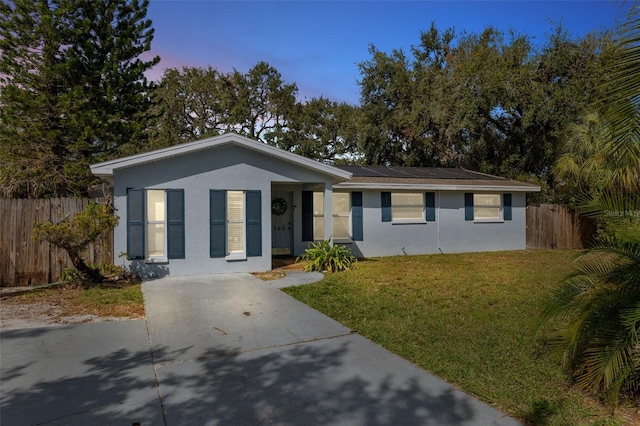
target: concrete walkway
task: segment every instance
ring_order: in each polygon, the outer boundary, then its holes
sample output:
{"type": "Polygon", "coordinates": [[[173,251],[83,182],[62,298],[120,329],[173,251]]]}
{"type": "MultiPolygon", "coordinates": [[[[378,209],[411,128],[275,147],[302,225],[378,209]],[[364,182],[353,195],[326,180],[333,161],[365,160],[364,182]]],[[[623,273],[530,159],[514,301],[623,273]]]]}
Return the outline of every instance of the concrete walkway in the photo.
{"type": "Polygon", "coordinates": [[[398,357],[278,290],[280,286],[312,281],[322,276],[291,272],[284,280],[264,282],[248,274],[159,279],[142,284],[148,320],[0,331],[0,423],[15,425],[85,425],[89,424],[196,425],[518,425],[516,421],[398,357]]]}

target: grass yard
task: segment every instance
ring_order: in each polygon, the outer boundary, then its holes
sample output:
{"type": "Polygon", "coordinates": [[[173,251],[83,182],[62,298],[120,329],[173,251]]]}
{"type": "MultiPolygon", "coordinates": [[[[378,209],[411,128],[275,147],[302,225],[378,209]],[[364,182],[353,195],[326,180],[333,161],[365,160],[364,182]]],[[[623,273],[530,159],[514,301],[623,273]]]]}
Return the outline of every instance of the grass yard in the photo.
{"type": "Polygon", "coordinates": [[[541,302],[552,288],[570,271],[572,261],[578,253],[573,251],[542,251],[527,251],[377,258],[359,262],[352,271],[328,275],[319,283],[286,289],[287,293],[328,315],[399,355],[529,424],[542,425],[611,425],[634,424],[638,407],[619,408],[614,416],[596,401],[573,387],[561,368],[558,360],[550,356],[545,348],[545,335],[536,335],[541,302]]]}

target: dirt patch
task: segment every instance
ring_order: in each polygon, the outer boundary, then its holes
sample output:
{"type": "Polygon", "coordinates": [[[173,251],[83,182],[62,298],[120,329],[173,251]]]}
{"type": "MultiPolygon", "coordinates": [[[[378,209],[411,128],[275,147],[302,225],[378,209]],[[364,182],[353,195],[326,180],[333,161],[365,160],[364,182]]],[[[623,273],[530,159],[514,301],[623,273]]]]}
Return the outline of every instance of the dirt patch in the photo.
{"type": "Polygon", "coordinates": [[[265,272],[255,272],[251,274],[259,278],[264,281],[268,281],[280,279],[285,277],[286,273],[282,271],[269,271],[265,272]]]}
{"type": "Polygon", "coordinates": [[[48,289],[22,293],[4,294],[0,297],[0,329],[17,329],[75,324],[133,319],[141,319],[145,317],[144,308],[140,303],[126,304],[116,304],[101,306],[78,302],[79,295],[82,290],[62,291],[55,289],[48,289]]]}
{"type": "Polygon", "coordinates": [[[7,304],[3,298],[0,302],[0,329],[16,329],[40,327],[85,323],[89,322],[110,321],[126,319],[130,318],[105,317],[87,314],[81,315],[64,315],[61,313],[62,309],[58,306],[40,303],[28,304],[7,304]]]}

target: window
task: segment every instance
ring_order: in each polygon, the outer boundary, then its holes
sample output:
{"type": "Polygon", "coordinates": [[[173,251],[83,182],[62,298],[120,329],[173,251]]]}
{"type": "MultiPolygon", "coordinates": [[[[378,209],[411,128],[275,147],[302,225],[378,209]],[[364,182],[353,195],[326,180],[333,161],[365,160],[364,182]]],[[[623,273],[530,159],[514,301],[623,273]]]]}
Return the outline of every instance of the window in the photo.
{"type": "Polygon", "coordinates": [[[500,194],[473,194],[474,218],[476,220],[497,220],[501,219],[501,214],[502,206],[500,194]]]}
{"type": "Polygon", "coordinates": [[[351,238],[350,225],[350,193],[333,193],[333,238],[338,240],[351,238]]]}
{"type": "Polygon", "coordinates": [[[210,190],[210,256],[214,258],[223,257],[229,260],[244,260],[248,257],[262,255],[261,191],[210,190]]]}
{"type": "Polygon", "coordinates": [[[180,189],[173,189],[161,190],[129,189],[127,196],[127,254],[130,259],[143,259],[154,260],[177,259],[185,257],[184,232],[184,191],[180,189]]]}
{"type": "Polygon", "coordinates": [[[245,249],[245,223],[244,219],[245,213],[245,196],[244,191],[227,191],[227,249],[226,256],[239,256],[244,255],[245,249]]]}
{"type": "Polygon", "coordinates": [[[418,193],[406,192],[381,192],[381,206],[382,222],[407,223],[422,223],[431,221],[435,221],[435,192],[418,193]]]}
{"type": "Polygon", "coordinates": [[[392,221],[423,220],[424,220],[423,215],[424,195],[421,193],[391,193],[392,221]]]}
{"type": "MultiPolygon", "coordinates": [[[[332,198],[333,228],[332,236],[334,240],[347,239],[351,239],[350,224],[350,193],[333,193],[332,198]]],[[[314,240],[324,240],[324,193],[320,192],[314,192],[313,195],[313,236],[314,240]]]]}
{"type": "Polygon", "coordinates": [[[165,230],[165,190],[147,190],[146,194],[147,198],[147,228],[146,232],[147,238],[146,244],[147,250],[147,257],[151,258],[156,257],[165,257],[165,241],[166,237],[165,230]]]}
{"type": "MultiPolygon", "coordinates": [[[[348,240],[363,241],[363,223],[362,192],[353,192],[349,193],[337,192],[332,194],[332,209],[333,227],[331,237],[335,240],[348,240]]],[[[324,235],[324,192],[318,192],[302,191],[302,237],[303,241],[322,240],[329,237],[324,235]]]]}
{"type": "Polygon", "coordinates": [[[320,192],[313,192],[313,240],[324,240],[324,194],[320,192]]]}
{"type": "Polygon", "coordinates": [[[486,222],[507,221],[512,220],[512,195],[507,193],[506,194],[486,193],[465,193],[465,220],[470,221],[486,222]]]}

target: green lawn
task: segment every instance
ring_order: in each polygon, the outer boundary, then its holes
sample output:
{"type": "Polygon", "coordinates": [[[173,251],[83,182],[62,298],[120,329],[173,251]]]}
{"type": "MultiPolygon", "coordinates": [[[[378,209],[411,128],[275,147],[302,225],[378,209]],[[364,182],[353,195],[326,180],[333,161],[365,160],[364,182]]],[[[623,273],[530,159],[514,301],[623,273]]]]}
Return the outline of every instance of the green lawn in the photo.
{"type": "Polygon", "coordinates": [[[377,258],[359,262],[353,271],[327,275],[321,283],[285,289],[287,293],[330,316],[390,350],[527,423],[539,425],[621,424],[632,422],[625,416],[632,410],[620,410],[614,418],[593,399],[571,387],[571,382],[560,367],[558,360],[551,357],[544,347],[545,335],[536,335],[541,301],[548,295],[548,291],[570,271],[572,261],[578,253],[573,251],[518,251],[507,252],[377,258]]]}

